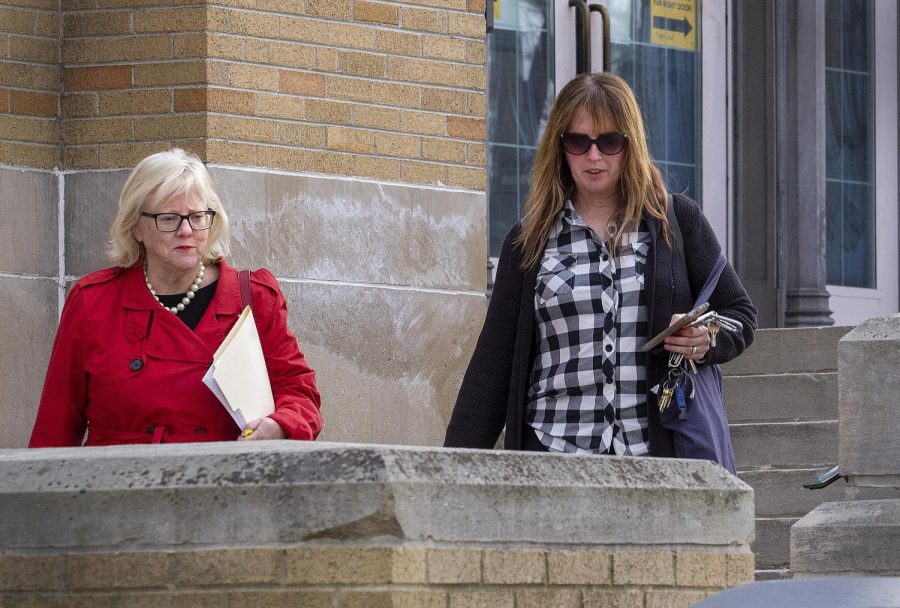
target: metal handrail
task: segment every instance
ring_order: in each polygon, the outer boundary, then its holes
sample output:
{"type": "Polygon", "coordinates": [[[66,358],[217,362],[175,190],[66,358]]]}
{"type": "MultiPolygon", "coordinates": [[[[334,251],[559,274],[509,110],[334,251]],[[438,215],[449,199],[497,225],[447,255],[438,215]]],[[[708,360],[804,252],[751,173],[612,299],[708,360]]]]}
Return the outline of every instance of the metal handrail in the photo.
{"type": "Polygon", "coordinates": [[[603,48],[602,69],[605,73],[610,71],[611,59],[610,24],[610,18],[608,10],[605,6],[598,4],[590,4],[588,7],[589,12],[599,12],[601,16],[603,28],[603,48]]]}
{"type": "Polygon", "coordinates": [[[591,71],[590,40],[590,12],[586,0],[569,0],[569,7],[577,8],[576,17],[576,74],[587,73],[591,71]]]}

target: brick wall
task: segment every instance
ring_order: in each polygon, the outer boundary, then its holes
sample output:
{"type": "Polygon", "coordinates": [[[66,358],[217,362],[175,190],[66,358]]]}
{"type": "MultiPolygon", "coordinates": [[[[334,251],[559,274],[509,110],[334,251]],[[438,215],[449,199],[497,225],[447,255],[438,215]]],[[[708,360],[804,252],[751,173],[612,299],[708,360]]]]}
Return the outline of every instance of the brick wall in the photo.
{"type": "Polygon", "coordinates": [[[194,150],[208,161],[423,184],[441,184],[478,190],[485,189],[485,59],[484,0],[412,0],[405,2],[371,2],[367,0],[232,0],[181,7],[164,0],[81,0],[65,3],[62,50],[63,72],[62,124],[64,161],[66,168],[128,167],[147,154],[174,144],[194,150]]]}
{"type": "Polygon", "coordinates": [[[59,69],[59,0],[1,0],[0,5],[0,164],[13,164],[44,168],[50,168],[59,165],[59,69]]]}
{"type": "Polygon", "coordinates": [[[0,601],[8,605],[52,605],[64,598],[64,606],[286,606],[360,608],[402,607],[417,608],[534,608],[550,606],[570,608],[681,608],[721,590],[753,579],[753,554],[715,552],[542,549],[510,547],[500,548],[378,545],[318,545],[295,546],[41,555],[0,555],[0,601]]]}

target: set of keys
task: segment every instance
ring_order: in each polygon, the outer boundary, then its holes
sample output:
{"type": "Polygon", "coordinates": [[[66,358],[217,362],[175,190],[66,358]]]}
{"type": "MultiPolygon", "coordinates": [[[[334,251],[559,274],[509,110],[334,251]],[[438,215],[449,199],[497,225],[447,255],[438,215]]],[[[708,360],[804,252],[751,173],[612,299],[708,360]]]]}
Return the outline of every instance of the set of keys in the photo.
{"type": "MultiPolygon", "coordinates": [[[[694,361],[685,357],[680,353],[670,353],[668,364],[669,369],[664,380],[652,389],[654,393],[658,395],[658,405],[661,413],[667,410],[674,401],[677,408],[679,420],[687,420],[687,398],[693,399],[695,395],[695,389],[692,375],[697,374],[698,369],[694,361]],[[688,383],[691,390],[687,391],[688,383]]],[[[722,330],[733,332],[740,332],[744,328],[739,321],[720,315],[714,311],[709,311],[698,317],[691,325],[696,327],[705,326],[710,333],[710,346],[715,347],[718,333],[722,330]]]]}

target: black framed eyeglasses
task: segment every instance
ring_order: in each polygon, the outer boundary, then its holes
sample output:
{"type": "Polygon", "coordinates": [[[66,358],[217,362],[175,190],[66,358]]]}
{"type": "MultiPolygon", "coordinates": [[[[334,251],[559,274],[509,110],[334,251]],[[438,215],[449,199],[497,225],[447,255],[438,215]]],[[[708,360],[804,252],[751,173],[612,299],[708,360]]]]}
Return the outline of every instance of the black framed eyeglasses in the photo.
{"type": "Polygon", "coordinates": [[[624,149],[628,141],[626,135],[616,132],[602,133],[596,138],[591,138],[587,135],[582,133],[567,133],[561,135],[562,143],[567,153],[574,155],[582,155],[587,153],[592,145],[596,145],[599,151],[603,154],[612,156],[621,153],[624,149]]]}
{"type": "Polygon", "coordinates": [[[158,213],[154,214],[142,212],[141,216],[154,219],[156,227],[160,232],[175,232],[180,229],[183,222],[187,221],[192,230],[201,231],[210,229],[217,212],[209,210],[183,215],[172,213],[158,213]]]}

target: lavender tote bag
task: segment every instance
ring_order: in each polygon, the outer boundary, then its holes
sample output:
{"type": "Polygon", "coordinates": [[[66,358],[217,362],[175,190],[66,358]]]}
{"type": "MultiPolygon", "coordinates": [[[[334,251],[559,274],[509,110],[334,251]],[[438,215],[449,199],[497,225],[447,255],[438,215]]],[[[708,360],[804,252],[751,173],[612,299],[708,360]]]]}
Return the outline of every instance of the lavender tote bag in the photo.
{"type": "MultiPolygon", "coordinates": [[[[724,404],[722,376],[719,364],[704,364],[699,366],[698,373],[693,376],[695,391],[693,399],[687,398],[687,420],[679,420],[677,407],[670,407],[661,414],[661,424],[673,433],[675,456],[679,458],[704,459],[716,462],[733,474],[737,471],[724,404]]],[[[694,307],[708,301],[727,262],[721,252],[695,302],[694,307]]],[[[668,207],[668,217],[677,249],[684,260],[683,238],[674,213],[671,198],[668,207]]]]}

